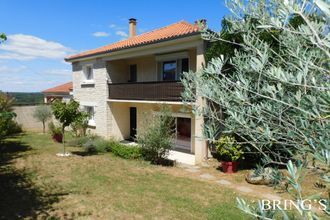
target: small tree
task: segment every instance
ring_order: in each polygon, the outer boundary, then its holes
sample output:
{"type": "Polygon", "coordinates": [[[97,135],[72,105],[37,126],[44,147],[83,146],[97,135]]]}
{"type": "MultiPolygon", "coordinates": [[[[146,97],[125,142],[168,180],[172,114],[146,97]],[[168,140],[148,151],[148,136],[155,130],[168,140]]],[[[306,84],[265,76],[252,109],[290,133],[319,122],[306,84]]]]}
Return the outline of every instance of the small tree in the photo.
{"type": "Polygon", "coordinates": [[[173,147],[174,133],[173,129],[174,122],[173,117],[171,117],[169,109],[165,108],[161,108],[161,113],[151,116],[145,117],[145,123],[146,127],[139,132],[137,136],[137,141],[141,144],[142,150],[142,154],[145,159],[157,164],[161,163],[168,155],[169,151],[173,147]]]}
{"type": "Polygon", "coordinates": [[[33,115],[34,118],[39,121],[42,122],[43,126],[43,133],[45,133],[45,125],[48,120],[51,119],[52,115],[52,112],[50,107],[46,105],[41,105],[37,107],[34,112],[33,115]]]}
{"type": "Polygon", "coordinates": [[[79,110],[79,103],[73,100],[71,100],[67,103],[56,100],[52,105],[52,107],[53,113],[56,119],[61,123],[63,138],[63,152],[65,156],[65,128],[70,125],[80,117],[82,113],[79,110]]]}

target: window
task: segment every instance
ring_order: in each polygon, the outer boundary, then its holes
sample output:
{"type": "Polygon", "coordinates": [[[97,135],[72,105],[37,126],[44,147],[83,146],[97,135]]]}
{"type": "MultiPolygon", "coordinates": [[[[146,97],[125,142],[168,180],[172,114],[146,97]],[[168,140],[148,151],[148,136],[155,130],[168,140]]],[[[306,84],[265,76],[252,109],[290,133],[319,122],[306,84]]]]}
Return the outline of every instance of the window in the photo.
{"type": "Polygon", "coordinates": [[[85,82],[86,81],[92,81],[94,80],[93,73],[93,67],[90,65],[88,65],[84,67],[85,82]]]}
{"type": "Polygon", "coordinates": [[[188,72],[189,70],[189,59],[187,58],[183,58],[181,59],[174,60],[172,61],[168,61],[162,62],[162,77],[164,81],[173,81],[180,80],[181,76],[183,72],[188,72]]]}
{"type": "Polygon", "coordinates": [[[94,118],[95,114],[94,106],[84,106],[84,111],[86,111],[90,116],[89,120],[88,125],[93,126],[95,126],[95,122],[94,118]]]}
{"type": "Polygon", "coordinates": [[[176,73],[177,65],[176,61],[166,61],[168,62],[163,62],[163,80],[166,81],[172,81],[176,80],[176,73]]]}

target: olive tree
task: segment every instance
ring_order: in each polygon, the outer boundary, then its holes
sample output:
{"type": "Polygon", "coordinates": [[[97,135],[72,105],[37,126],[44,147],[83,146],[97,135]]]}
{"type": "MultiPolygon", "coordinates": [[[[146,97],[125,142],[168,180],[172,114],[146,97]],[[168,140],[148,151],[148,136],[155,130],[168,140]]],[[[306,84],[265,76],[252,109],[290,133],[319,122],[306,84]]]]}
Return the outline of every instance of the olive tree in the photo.
{"type": "Polygon", "coordinates": [[[52,111],[50,107],[46,105],[39,105],[41,106],[37,106],[33,114],[33,117],[37,120],[41,122],[42,122],[43,126],[43,133],[45,133],[45,126],[46,122],[52,118],[52,111]]]}
{"type": "MultiPolygon", "coordinates": [[[[212,59],[205,68],[195,73],[186,73],[183,82],[185,87],[184,98],[189,101],[200,96],[205,100],[204,105],[194,105],[194,114],[202,115],[207,119],[204,128],[205,138],[211,141],[218,137],[220,133],[233,133],[240,138],[242,143],[257,151],[263,156],[265,163],[280,164],[285,165],[288,160],[303,161],[306,165],[312,160],[320,162],[325,171],[323,176],[325,180],[330,182],[329,174],[330,162],[330,31],[330,5],[328,0],[257,0],[250,1],[240,0],[230,0],[226,2],[233,16],[226,18],[230,24],[228,30],[232,34],[241,33],[242,39],[232,57],[219,56],[212,59]],[[302,20],[298,26],[294,26],[290,21],[293,17],[302,20]],[[264,33],[271,37],[275,45],[264,39],[264,33]],[[225,67],[228,63],[233,67],[229,73],[225,67]]],[[[291,162],[287,164],[290,175],[289,182],[293,188],[297,188],[297,198],[302,195],[297,182],[301,167],[291,162]]],[[[204,39],[212,41],[223,41],[220,34],[203,30],[204,39]]],[[[250,209],[241,201],[240,208],[248,213],[264,219],[270,219],[257,214],[254,210],[250,209]]],[[[309,212],[300,210],[301,216],[305,219],[313,215],[309,212]]]]}

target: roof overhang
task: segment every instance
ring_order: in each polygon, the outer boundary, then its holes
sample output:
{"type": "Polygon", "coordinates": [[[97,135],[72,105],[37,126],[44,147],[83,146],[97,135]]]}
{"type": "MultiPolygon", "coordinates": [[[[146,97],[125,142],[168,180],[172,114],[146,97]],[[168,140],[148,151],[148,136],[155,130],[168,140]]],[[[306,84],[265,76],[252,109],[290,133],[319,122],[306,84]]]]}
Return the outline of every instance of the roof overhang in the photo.
{"type": "Polygon", "coordinates": [[[74,62],[88,60],[99,58],[104,58],[107,60],[112,60],[111,57],[114,57],[122,54],[126,54],[130,53],[147,49],[164,47],[164,46],[181,44],[182,42],[195,41],[202,40],[200,32],[196,32],[187,35],[171,38],[166,39],[155,42],[152,42],[139,45],[130,47],[113,50],[95,54],[89,55],[84,56],[70,59],[71,58],[66,58],[65,61],[73,63],[74,62]]]}

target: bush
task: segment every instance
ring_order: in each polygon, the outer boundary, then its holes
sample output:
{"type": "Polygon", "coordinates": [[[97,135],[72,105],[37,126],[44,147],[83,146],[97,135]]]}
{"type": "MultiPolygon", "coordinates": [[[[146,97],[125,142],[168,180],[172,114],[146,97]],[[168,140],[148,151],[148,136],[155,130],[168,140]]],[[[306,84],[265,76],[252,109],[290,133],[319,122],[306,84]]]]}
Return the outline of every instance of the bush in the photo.
{"type": "Polygon", "coordinates": [[[129,146],[118,143],[114,144],[112,144],[110,148],[111,148],[111,152],[115,155],[125,159],[138,159],[142,157],[142,154],[141,147],[135,146],[129,146]]]}
{"type": "Polygon", "coordinates": [[[69,141],[69,146],[76,147],[83,147],[86,153],[89,154],[93,154],[111,152],[115,155],[122,158],[127,159],[138,159],[142,157],[141,148],[139,147],[135,147],[127,146],[123,144],[121,144],[117,141],[112,139],[106,140],[98,136],[94,135],[87,135],[89,136],[75,138],[69,141]]]}
{"type": "Polygon", "coordinates": [[[0,90],[0,140],[4,138],[9,135],[18,133],[22,131],[21,127],[13,120],[16,116],[16,115],[13,111],[13,110],[12,106],[15,100],[11,97],[4,93],[3,94],[0,90]]]}
{"type": "Polygon", "coordinates": [[[22,132],[22,130],[21,126],[16,123],[13,119],[4,117],[0,117],[0,140],[5,137],[9,135],[16,134],[22,132]]]}
{"type": "Polygon", "coordinates": [[[95,138],[97,139],[91,139],[87,141],[87,142],[82,145],[84,147],[86,152],[91,154],[104,153],[109,152],[111,148],[111,143],[113,142],[99,138],[95,138]]]}
{"type": "Polygon", "coordinates": [[[75,137],[69,141],[68,140],[68,145],[72,147],[83,147],[83,145],[89,141],[94,140],[99,138],[101,138],[95,135],[86,135],[88,136],[75,137]]]}
{"type": "Polygon", "coordinates": [[[15,121],[11,120],[7,122],[8,129],[7,130],[7,131],[9,135],[13,134],[17,134],[22,132],[22,128],[21,125],[20,125],[15,121]]]}
{"type": "Polygon", "coordinates": [[[231,136],[224,136],[217,140],[216,143],[216,149],[219,156],[222,161],[236,161],[243,157],[244,151],[243,153],[242,146],[239,144],[238,144],[235,138],[231,136]]]}
{"type": "Polygon", "coordinates": [[[137,141],[141,144],[141,149],[144,159],[151,161],[152,163],[159,164],[163,162],[167,158],[170,148],[171,150],[173,145],[174,133],[172,129],[174,121],[170,114],[169,110],[165,108],[161,108],[161,114],[157,115],[153,115],[153,118],[149,115],[145,118],[146,120],[144,124],[147,125],[144,130],[140,131],[137,137],[137,141]]]}

